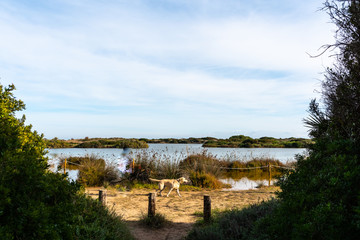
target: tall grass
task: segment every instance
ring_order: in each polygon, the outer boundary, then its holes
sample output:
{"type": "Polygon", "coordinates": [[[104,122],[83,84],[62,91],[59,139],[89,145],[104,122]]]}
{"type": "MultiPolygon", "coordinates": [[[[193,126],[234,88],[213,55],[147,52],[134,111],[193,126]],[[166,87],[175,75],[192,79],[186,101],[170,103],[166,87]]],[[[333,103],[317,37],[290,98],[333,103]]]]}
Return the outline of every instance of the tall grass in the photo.
{"type": "MultiPolygon", "coordinates": [[[[199,153],[193,153],[189,154],[179,153],[169,155],[164,152],[163,153],[142,151],[138,152],[133,156],[135,160],[135,167],[132,173],[128,174],[128,180],[137,183],[149,183],[148,178],[169,179],[175,179],[183,176],[189,179],[193,186],[213,189],[227,187],[218,179],[232,177],[230,178],[239,179],[243,177],[247,177],[252,180],[261,180],[268,179],[268,165],[285,167],[285,165],[279,161],[269,157],[247,157],[240,159],[234,154],[226,156],[224,159],[220,159],[205,150],[199,153]],[[258,168],[255,170],[239,170],[239,168],[258,168]]],[[[280,176],[282,171],[278,168],[272,168],[272,177],[280,176]]]]}
{"type": "Polygon", "coordinates": [[[178,154],[170,155],[165,153],[149,152],[145,151],[141,151],[136,153],[133,157],[135,161],[135,167],[133,173],[130,174],[130,178],[135,179],[139,181],[147,181],[148,177],[154,178],[167,179],[173,179],[178,178],[182,176],[183,172],[179,167],[180,160],[183,156],[182,154],[178,154]]]}
{"type": "Polygon", "coordinates": [[[217,189],[226,187],[230,187],[218,180],[223,174],[222,166],[224,166],[224,163],[211,154],[206,151],[202,152],[197,154],[193,154],[189,156],[182,161],[181,161],[179,165],[182,170],[187,173],[191,182],[194,186],[204,188],[217,189]]]}
{"type": "MultiPolygon", "coordinates": [[[[94,186],[104,186],[104,184],[112,182],[120,178],[120,175],[114,164],[106,162],[104,159],[98,157],[97,155],[91,154],[92,155],[87,155],[83,157],[66,157],[67,165],[67,169],[75,169],[79,170],[78,177],[77,181],[81,184],[87,187],[94,186]]],[[[61,158],[59,161],[59,168],[64,167],[65,163],[65,158],[61,158]]]]}
{"type": "Polygon", "coordinates": [[[208,151],[201,151],[203,152],[197,154],[193,154],[189,156],[182,161],[181,161],[179,166],[184,171],[188,173],[195,172],[200,172],[210,174],[218,178],[222,176],[222,169],[221,169],[224,165],[225,164],[223,161],[219,160],[213,155],[212,154],[207,152],[208,151]]]}
{"type": "MultiPolygon", "coordinates": [[[[149,178],[166,179],[175,179],[183,176],[189,180],[193,186],[212,189],[226,187],[217,179],[226,178],[240,179],[243,177],[253,180],[264,180],[269,178],[267,165],[284,167],[288,166],[275,159],[266,156],[260,157],[250,157],[246,156],[241,159],[235,154],[231,154],[220,160],[214,155],[205,150],[199,153],[191,153],[177,152],[174,154],[169,154],[165,151],[161,152],[138,151],[130,156],[135,162],[134,166],[130,165],[130,171],[122,176],[122,185],[130,188],[134,186],[139,186],[139,184],[150,184],[149,178]],[[243,168],[260,168],[255,170],[240,170],[243,168]]],[[[109,163],[95,155],[88,155],[84,157],[67,157],[67,169],[79,169],[78,182],[86,186],[102,186],[107,183],[111,183],[120,179],[120,174],[114,165],[109,163]]],[[[282,172],[280,168],[272,168],[272,177],[280,176],[282,172]]],[[[59,166],[63,167],[65,158],[61,158],[59,166]]]]}

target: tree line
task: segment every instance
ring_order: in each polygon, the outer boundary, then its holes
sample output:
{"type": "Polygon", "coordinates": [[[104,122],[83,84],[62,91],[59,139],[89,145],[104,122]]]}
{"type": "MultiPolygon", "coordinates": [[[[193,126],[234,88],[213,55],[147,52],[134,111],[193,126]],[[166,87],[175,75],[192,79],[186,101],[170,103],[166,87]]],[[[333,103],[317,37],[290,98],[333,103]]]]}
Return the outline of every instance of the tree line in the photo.
{"type": "Polygon", "coordinates": [[[219,139],[212,137],[207,137],[197,138],[193,137],[187,138],[166,138],[152,139],[142,138],[138,139],[132,138],[129,139],[125,138],[90,138],[65,140],[56,138],[50,139],[44,139],[48,148],[149,148],[148,143],[165,144],[200,144],[204,147],[233,148],[305,148],[314,142],[310,139],[289,137],[291,138],[284,138],[262,137],[257,139],[242,135],[237,135],[226,139],[219,139]]]}

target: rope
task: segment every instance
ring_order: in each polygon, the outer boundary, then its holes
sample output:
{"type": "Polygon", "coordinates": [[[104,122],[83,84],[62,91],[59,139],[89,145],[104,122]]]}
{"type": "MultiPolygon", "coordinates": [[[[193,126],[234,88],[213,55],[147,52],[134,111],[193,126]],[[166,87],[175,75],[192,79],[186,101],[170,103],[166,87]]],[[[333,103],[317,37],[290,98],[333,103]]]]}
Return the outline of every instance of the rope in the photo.
{"type": "Polygon", "coordinates": [[[242,168],[233,168],[219,167],[222,169],[227,169],[242,170],[255,169],[268,168],[268,166],[264,166],[262,167],[256,167],[242,168]]]}
{"type": "Polygon", "coordinates": [[[295,168],[288,167],[276,166],[270,166],[273,167],[281,168],[291,170],[295,170],[295,168]]]}
{"type": "Polygon", "coordinates": [[[67,162],[67,163],[79,166],[84,166],[82,165],[68,161],[67,162]]]}
{"type": "MultiPolygon", "coordinates": [[[[236,170],[244,170],[257,169],[268,168],[268,166],[263,166],[261,167],[256,167],[240,168],[234,168],[220,167],[221,169],[236,170]]],[[[296,170],[293,168],[289,167],[285,167],[274,165],[270,165],[270,167],[274,167],[286,169],[291,170],[296,170]]]]}

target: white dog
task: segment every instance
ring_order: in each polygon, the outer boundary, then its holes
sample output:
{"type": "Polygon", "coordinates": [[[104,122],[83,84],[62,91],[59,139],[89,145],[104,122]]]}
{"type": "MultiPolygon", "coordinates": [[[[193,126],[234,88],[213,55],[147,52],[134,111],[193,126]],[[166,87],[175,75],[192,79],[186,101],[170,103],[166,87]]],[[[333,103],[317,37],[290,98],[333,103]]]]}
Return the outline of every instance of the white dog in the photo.
{"type": "Polygon", "coordinates": [[[180,198],[181,196],[179,192],[179,188],[181,183],[188,182],[184,177],[182,177],[178,179],[164,179],[160,180],[149,178],[149,180],[156,182],[158,182],[159,190],[158,188],[156,192],[160,191],[159,192],[160,196],[162,196],[161,193],[165,188],[165,187],[169,187],[170,189],[167,195],[167,197],[168,197],[172,190],[175,188],[180,198]]]}

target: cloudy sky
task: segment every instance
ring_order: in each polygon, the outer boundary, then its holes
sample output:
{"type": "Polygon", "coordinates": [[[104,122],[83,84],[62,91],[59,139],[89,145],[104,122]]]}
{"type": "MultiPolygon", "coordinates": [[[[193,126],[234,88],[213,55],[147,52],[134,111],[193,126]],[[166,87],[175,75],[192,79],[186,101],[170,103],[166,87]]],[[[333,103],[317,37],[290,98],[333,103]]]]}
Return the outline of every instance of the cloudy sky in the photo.
{"type": "Polygon", "coordinates": [[[307,53],[317,54],[320,46],[333,42],[333,26],[325,12],[318,11],[324,1],[316,0],[144,0],[1,0],[0,5],[0,83],[5,86],[13,82],[17,88],[15,95],[26,103],[26,121],[47,138],[120,137],[201,137],[210,136],[224,138],[239,134],[255,137],[269,136],[276,137],[307,137],[307,130],[303,125],[302,119],[306,117],[308,105],[311,99],[320,95],[313,90],[319,90],[324,68],[331,65],[332,59],[326,55],[311,59],[307,53]]]}

